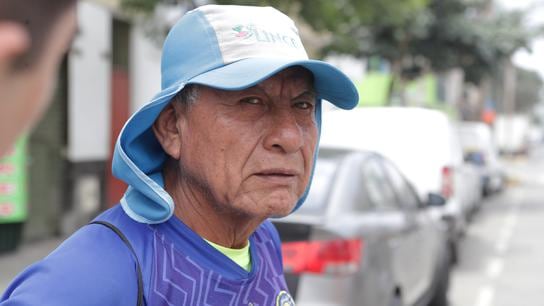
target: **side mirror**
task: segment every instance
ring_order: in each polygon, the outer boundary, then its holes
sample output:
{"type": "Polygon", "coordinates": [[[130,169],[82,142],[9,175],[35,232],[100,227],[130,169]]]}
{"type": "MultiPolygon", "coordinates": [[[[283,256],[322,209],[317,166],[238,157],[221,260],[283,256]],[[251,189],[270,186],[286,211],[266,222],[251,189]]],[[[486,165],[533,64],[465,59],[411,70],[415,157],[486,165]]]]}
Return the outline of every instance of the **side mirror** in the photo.
{"type": "Polygon", "coordinates": [[[427,205],[430,206],[436,207],[439,206],[443,206],[445,205],[447,201],[442,195],[436,193],[432,193],[432,192],[428,194],[427,205]]]}

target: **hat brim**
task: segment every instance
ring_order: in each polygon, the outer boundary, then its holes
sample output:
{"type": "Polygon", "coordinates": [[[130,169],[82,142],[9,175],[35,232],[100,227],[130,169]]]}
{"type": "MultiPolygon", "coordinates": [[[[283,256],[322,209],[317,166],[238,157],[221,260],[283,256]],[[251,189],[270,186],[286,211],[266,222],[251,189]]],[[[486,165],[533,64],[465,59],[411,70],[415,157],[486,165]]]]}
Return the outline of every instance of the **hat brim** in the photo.
{"type": "Polygon", "coordinates": [[[314,86],[319,98],[327,100],[336,106],[343,109],[352,109],[357,105],[359,99],[357,90],[351,80],[343,73],[333,66],[325,62],[314,60],[297,60],[281,58],[247,58],[201,74],[191,79],[187,83],[199,84],[223,90],[241,90],[255,85],[274,75],[284,69],[295,66],[301,66],[309,70],[314,75],[314,86]]]}

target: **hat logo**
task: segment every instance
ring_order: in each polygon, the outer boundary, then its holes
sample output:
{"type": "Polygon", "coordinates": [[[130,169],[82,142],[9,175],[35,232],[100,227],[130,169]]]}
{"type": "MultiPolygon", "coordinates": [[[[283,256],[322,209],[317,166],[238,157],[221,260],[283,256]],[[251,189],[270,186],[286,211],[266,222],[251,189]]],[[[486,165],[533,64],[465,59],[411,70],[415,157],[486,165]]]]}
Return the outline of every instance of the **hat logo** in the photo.
{"type": "Polygon", "coordinates": [[[253,36],[253,32],[251,30],[248,26],[240,25],[238,25],[232,28],[232,30],[234,30],[236,32],[235,37],[245,39],[247,39],[253,36]]]}
{"type": "Polygon", "coordinates": [[[253,24],[239,24],[231,28],[234,32],[234,37],[238,39],[247,40],[252,39],[256,43],[269,43],[281,45],[286,46],[292,48],[300,48],[299,44],[296,38],[290,35],[284,33],[258,27],[253,24]]]}

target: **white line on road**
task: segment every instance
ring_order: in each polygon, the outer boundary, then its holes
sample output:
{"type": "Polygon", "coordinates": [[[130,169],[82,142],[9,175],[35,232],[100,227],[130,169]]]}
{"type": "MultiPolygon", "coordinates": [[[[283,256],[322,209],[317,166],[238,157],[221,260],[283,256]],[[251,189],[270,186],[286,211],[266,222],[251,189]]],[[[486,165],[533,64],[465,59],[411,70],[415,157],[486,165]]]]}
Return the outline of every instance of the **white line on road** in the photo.
{"type": "Polygon", "coordinates": [[[519,205],[516,205],[512,207],[509,214],[505,218],[505,223],[500,232],[499,237],[495,245],[495,248],[498,253],[504,253],[509,247],[511,239],[513,235],[514,230],[518,222],[518,217],[519,205]]]}
{"type": "Polygon", "coordinates": [[[479,291],[479,293],[476,301],[475,306],[489,306],[492,304],[495,293],[495,289],[492,286],[488,285],[484,287],[482,287],[479,291]]]}
{"type": "Polygon", "coordinates": [[[536,183],[542,185],[544,185],[544,177],[543,175],[539,175],[536,180],[536,183]]]}
{"type": "Polygon", "coordinates": [[[495,244],[495,248],[497,253],[502,254],[506,252],[506,251],[509,247],[509,241],[507,240],[500,240],[495,244]]]}
{"type": "Polygon", "coordinates": [[[504,226],[501,230],[499,237],[496,244],[496,248],[499,249],[499,248],[504,250],[505,251],[508,247],[510,243],[511,239],[513,235],[513,227],[508,226],[504,226]]]}
{"type": "Polygon", "coordinates": [[[503,259],[499,257],[495,257],[489,261],[486,271],[488,277],[492,279],[494,279],[498,277],[502,272],[503,271],[504,263],[503,259]]]}
{"type": "Polygon", "coordinates": [[[513,228],[517,225],[518,217],[517,211],[512,211],[512,213],[507,216],[506,221],[505,227],[513,230],[513,228]]]}
{"type": "MultiPolygon", "coordinates": [[[[500,255],[489,260],[486,269],[487,276],[492,280],[497,279],[504,269],[504,260],[501,255],[508,249],[516,226],[518,222],[519,205],[519,201],[515,201],[507,216],[506,216],[504,224],[500,232],[499,237],[495,245],[495,249],[500,255]]],[[[480,289],[474,306],[491,306],[495,295],[495,288],[491,285],[486,285],[480,289]]]]}

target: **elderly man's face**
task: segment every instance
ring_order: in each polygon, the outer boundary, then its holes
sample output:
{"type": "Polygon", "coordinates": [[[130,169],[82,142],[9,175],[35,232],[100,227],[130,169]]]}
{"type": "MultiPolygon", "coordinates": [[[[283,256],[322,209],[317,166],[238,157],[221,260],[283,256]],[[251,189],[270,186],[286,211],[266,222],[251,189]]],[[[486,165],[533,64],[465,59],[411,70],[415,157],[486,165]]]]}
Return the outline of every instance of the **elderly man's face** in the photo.
{"type": "Polygon", "coordinates": [[[295,67],[283,71],[255,86],[242,91],[225,91],[204,87],[200,88],[198,101],[180,114],[176,125],[180,133],[179,161],[186,180],[208,194],[209,200],[224,209],[252,217],[284,216],[290,212],[304,191],[309,181],[318,134],[315,116],[316,100],[310,73],[304,69],[295,67]]]}

